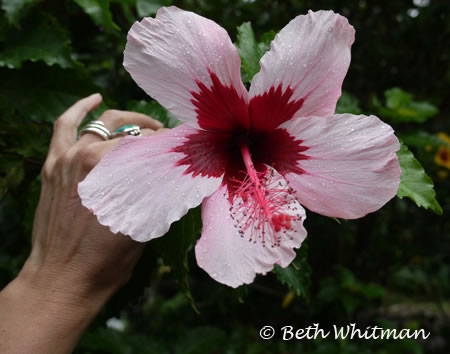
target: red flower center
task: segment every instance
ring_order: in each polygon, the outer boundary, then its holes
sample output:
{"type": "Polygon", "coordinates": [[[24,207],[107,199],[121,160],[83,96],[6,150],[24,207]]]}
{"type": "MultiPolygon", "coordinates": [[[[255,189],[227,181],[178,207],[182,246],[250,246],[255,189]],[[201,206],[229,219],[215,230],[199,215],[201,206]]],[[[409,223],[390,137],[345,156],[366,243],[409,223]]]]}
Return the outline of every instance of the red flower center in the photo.
{"type": "Polygon", "coordinates": [[[292,221],[300,217],[293,208],[298,205],[291,190],[282,176],[290,172],[298,174],[305,173],[299,165],[299,161],[310,158],[303,153],[309,149],[284,129],[276,127],[291,118],[302,106],[305,99],[289,101],[294,91],[288,87],[282,92],[281,86],[271,89],[263,95],[253,97],[248,105],[238,94],[234,88],[224,86],[215,74],[211,73],[212,86],[208,88],[204,83],[198,83],[199,92],[192,92],[192,102],[196,108],[198,124],[203,129],[187,137],[187,141],[172,151],[184,153],[184,158],[178,161],[178,165],[188,165],[185,173],[193,176],[218,177],[224,175],[223,183],[227,185],[230,202],[233,206],[230,210],[241,235],[250,228],[249,240],[255,242],[258,237],[264,244],[269,237],[273,246],[281,244],[279,234],[291,229],[292,221]],[[292,210],[288,215],[287,210],[292,210]]]}
{"type": "Polygon", "coordinates": [[[448,162],[450,159],[450,155],[447,149],[443,148],[445,149],[443,149],[439,151],[439,155],[440,159],[444,162],[448,162]]]}

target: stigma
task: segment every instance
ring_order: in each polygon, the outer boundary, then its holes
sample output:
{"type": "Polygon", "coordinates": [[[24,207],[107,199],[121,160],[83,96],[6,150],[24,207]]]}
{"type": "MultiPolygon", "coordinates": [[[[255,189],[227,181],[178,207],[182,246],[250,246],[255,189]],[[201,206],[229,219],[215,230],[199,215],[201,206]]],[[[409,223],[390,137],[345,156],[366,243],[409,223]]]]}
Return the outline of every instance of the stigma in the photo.
{"type": "Polygon", "coordinates": [[[287,181],[271,167],[265,166],[264,171],[257,171],[253,163],[247,143],[243,140],[240,147],[243,161],[246,169],[245,174],[245,178],[239,181],[232,181],[239,186],[234,190],[230,211],[231,217],[241,237],[248,237],[249,242],[256,243],[260,241],[264,247],[267,243],[272,247],[280,246],[284,239],[288,238],[292,240],[292,233],[296,232],[297,221],[302,221],[301,211],[298,207],[299,205],[295,197],[293,189],[289,187],[287,181]]]}

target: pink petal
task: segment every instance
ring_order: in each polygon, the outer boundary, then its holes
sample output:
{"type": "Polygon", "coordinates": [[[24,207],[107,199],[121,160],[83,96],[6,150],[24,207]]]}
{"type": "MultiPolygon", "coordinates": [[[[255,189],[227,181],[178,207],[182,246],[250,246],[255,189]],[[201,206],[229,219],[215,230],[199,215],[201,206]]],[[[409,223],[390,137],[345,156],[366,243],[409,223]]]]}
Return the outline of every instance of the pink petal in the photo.
{"type": "Polygon", "coordinates": [[[193,127],[209,128],[233,123],[222,121],[239,119],[248,120],[247,106],[248,94],[241,80],[240,71],[240,58],[226,31],[214,22],[191,12],[184,11],[175,7],[162,8],[158,12],[155,18],[145,18],[140,22],[136,22],[129,31],[127,44],[124,53],[124,66],[141,88],[170,111],[178,118],[193,127]]]}
{"type": "Polygon", "coordinates": [[[361,217],[380,208],[396,195],[400,180],[401,171],[396,154],[400,146],[392,128],[374,116],[343,114],[319,119],[315,117],[301,117],[285,123],[279,128],[285,128],[292,135],[303,141],[303,145],[309,148],[303,153],[310,158],[298,162],[298,166],[305,172],[299,174],[289,173],[285,176],[296,192],[297,198],[301,204],[311,210],[324,215],[349,219],[361,217]]]}
{"type": "Polygon", "coordinates": [[[130,136],[123,138],[115,148],[104,156],[100,162],[78,186],[78,191],[84,206],[90,209],[97,217],[100,223],[110,227],[111,231],[115,233],[120,232],[129,236],[136,241],[146,241],[164,235],[168,230],[171,223],[180,219],[189,209],[197,206],[202,202],[203,198],[210,195],[219,188],[223,177],[195,175],[187,171],[190,165],[178,163],[185,157],[184,153],[174,151],[178,146],[186,141],[188,136],[198,131],[183,124],[178,127],[160,135],[134,137],[130,136]]]}
{"type": "Polygon", "coordinates": [[[308,15],[298,16],[282,29],[272,42],[271,49],[260,59],[261,71],[253,78],[250,90],[250,110],[252,125],[268,131],[294,116],[326,116],[334,114],[336,103],[341,94],[341,86],[348,69],[350,61],[350,49],[354,39],[354,29],[345,18],[331,11],[321,11],[315,12],[309,11],[308,15]]]}
{"type": "MultiPolygon", "coordinates": [[[[281,235],[280,245],[272,247],[269,242],[264,246],[260,239],[256,238],[256,242],[248,240],[252,237],[249,228],[241,237],[235,225],[236,217],[232,219],[230,211],[231,205],[227,187],[223,184],[220,189],[204,201],[202,209],[203,233],[195,248],[196,257],[198,265],[217,281],[230,286],[235,287],[252,282],[257,274],[265,274],[273,269],[275,263],[285,268],[296,256],[294,248],[299,248],[306,236],[306,231],[302,225],[305,218],[305,211],[294,198],[296,213],[290,209],[284,209],[285,213],[291,215],[301,215],[301,220],[292,222],[292,229],[281,235]]],[[[241,198],[235,198],[233,202],[234,206],[241,202],[241,198]]]]}

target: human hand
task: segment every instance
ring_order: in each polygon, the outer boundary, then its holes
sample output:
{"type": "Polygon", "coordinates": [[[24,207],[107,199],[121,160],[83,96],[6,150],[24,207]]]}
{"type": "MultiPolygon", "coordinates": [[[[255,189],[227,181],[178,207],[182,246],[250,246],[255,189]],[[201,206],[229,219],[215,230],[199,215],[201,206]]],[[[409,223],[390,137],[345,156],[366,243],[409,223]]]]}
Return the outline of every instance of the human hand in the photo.
{"type": "MultiPolygon", "coordinates": [[[[54,350],[54,343],[47,343],[43,352],[65,352],[70,350],[84,329],[113,293],[127,282],[143,249],[144,245],[122,235],[115,235],[106,227],[99,224],[95,216],[82,206],[77,191],[78,184],[98,162],[104,154],[113,148],[120,139],[103,140],[95,134],[87,133],[77,140],[77,129],[85,116],[99,105],[102,99],[99,93],[80,100],[68,109],[55,123],[53,135],[48,155],[41,173],[42,185],[40,200],[36,211],[33,228],[31,253],[18,277],[0,295],[0,308],[7,304],[14,321],[23,328],[25,321],[35,323],[30,330],[38,332],[37,325],[42,324],[46,328],[44,332],[57,333],[65,339],[65,343],[58,343],[58,351],[54,350]],[[22,298],[22,308],[30,307],[28,314],[21,321],[13,310],[18,298],[22,298]],[[33,314],[35,319],[27,318],[33,314]]],[[[139,125],[143,135],[151,135],[162,128],[162,124],[143,114],[131,112],[109,110],[102,114],[99,120],[103,121],[106,128],[112,131],[124,125],[139,125]]],[[[29,352],[38,353],[37,347],[27,348],[19,352],[29,352]]],[[[0,337],[5,329],[0,323],[0,337]]],[[[45,333],[38,333],[40,338],[45,339],[45,333]]],[[[6,323],[4,317],[0,321],[6,323]]],[[[21,335],[25,336],[21,327],[21,335]]]]}

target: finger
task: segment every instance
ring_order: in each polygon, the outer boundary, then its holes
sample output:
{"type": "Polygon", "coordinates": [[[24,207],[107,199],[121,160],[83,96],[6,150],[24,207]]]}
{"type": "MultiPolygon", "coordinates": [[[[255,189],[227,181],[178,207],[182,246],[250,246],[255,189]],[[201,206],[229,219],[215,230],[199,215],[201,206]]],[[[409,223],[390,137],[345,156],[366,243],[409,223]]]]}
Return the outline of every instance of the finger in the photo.
{"type": "Polygon", "coordinates": [[[77,133],[77,129],[81,122],[83,120],[87,113],[98,107],[102,100],[102,96],[100,94],[96,93],[78,101],[66,111],[55,121],[53,134],[50,145],[48,159],[53,159],[65,152],[76,142],[77,133]]]}
{"type": "Polygon", "coordinates": [[[124,125],[137,125],[141,128],[146,128],[156,130],[163,128],[163,124],[147,115],[141,113],[135,112],[116,110],[109,110],[104,112],[100,118],[104,123],[107,128],[113,131],[119,128],[124,125]]]}
{"type": "Polygon", "coordinates": [[[141,135],[146,136],[150,136],[155,134],[156,132],[156,131],[152,129],[148,129],[144,128],[145,129],[141,129],[141,135]]]}
{"type": "MultiPolygon", "coordinates": [[[[90,142],[87,144],[81,144],[73,149],[80,150],[84,150],[86,149],[93,154],[95,153],[95,158],[89,160],[94,160],[98,162],[107,152],[111,150],[119,143],[122,138],[116,138],[106,141],[98,141],[90,142]]],[[[156,130],[145,128],[141,130],[141,136],[149,136],[163,133],[170,129],[163,128],[156,130]]],[[[139,136],[134,138],[139,139],[139,136]]]]}
{"type": "MultiPolygon", "coordinates": [[[[146,128],[142,128],[144,129],[140,129],[140,131],[141,135],[145,136],[149,136],[158,134],[171,129],[165,128],[161,128],[157,130],[146,128]]],[[[124,137],[125,136],[118,136],[112,139],[113,140],[117,141],[120,139],[124,137]]]]}
{"type": "MultiPolygon", "coordinates": [[[[106,141],[93,142],[85,144],[76,144],[72,149],[72,156],[75,156],[75,159],[78,163],[80,173],[79,180],[83,180],[88,173],[94,168],[103,157],[107,153],[112,150],[118,145],[122,138],[116,138],[106,141]]],[[[137,136],[138,137],[131,136],[132,139],[138,139],[154,135],[163,133],[170,130],[166,128],[162,128],[156,131],[152,129],[145,128],[141,130],[141,137],[137,136]]]]}
{"type": "MultiPolygon", "coordinates": [[[[100,160],[106,153],[114,148],[120,141],[123,137],[118,137],[120,138],[115,138],[107,141],[95,142],[93,143],[92,147],[96,147],[93,149],[97,152],[98,156],[98,160],[100,160]]],[[[144,136],[150,136],[158,133],[159,132],[152,129],[144,128],[145,129],[141,129],[141,135],[144,136]]]]}
{"type": "Polygon", "coordinates": [[[165,128],[161,128],[157,130],[149,129],[141,129],[141,135],[147,136],[156,135],[164,132],[169,130],[171,129],[165,128]]]}
{"type": "MultiPolygon", "coordinates": [[[[125,125],[136,125],[141,128],[154,129],[154,130],[159,129],[163,127],[162,123],[146,115],[141,113],[125,111],[115,110],[107,110],[100,116],[99,120],[103,122],[105,126],[111,133],[115,130],[125,125]]],[[[80,139],[80,143],[83,144],[94,142],[99,142],[104,140],[101,137],[93,133],[83,135],[80,139]]]]}

